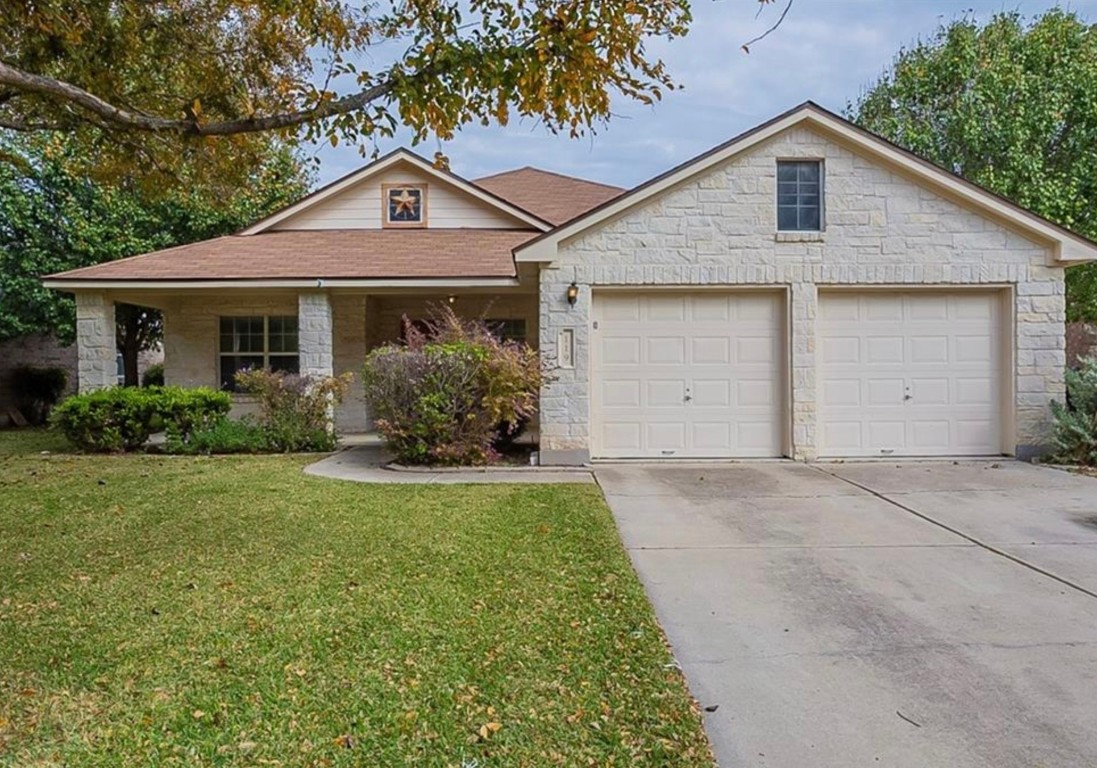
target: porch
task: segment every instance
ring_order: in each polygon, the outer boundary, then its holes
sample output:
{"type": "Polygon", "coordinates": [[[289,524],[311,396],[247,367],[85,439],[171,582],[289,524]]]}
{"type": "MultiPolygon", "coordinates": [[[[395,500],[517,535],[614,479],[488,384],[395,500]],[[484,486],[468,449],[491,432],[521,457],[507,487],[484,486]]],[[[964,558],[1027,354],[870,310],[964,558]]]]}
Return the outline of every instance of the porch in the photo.
{"type": "MultiPolygon", "coordinates": [[[[161,309],[164,319],[164,383],[189,387],[206,386],[232,390],[232,374],[243,367],[260,366],[321,376],[351,373],[354,380],[345,400],[335,411],[336,429],[343,433],[365,433],[372,427],[359,379],[363,359],[371,349],[402,338],[404,316],[413,322],[428,318],[431,305],[450,305],[459,316],[484,318],[506,336],[538,346],[538,303],[536,290],[512,284],[484,288],[452,285],[359,289],[317,287],[313,289],[255,289],[133,290],[121,289],[76,291],[79,388],[85,392],[115,385],[114,305],[118,302],[161,309]]],[[[248,396],[234,395],[234,416],[245,414],[255,406],[248,396]]]]}

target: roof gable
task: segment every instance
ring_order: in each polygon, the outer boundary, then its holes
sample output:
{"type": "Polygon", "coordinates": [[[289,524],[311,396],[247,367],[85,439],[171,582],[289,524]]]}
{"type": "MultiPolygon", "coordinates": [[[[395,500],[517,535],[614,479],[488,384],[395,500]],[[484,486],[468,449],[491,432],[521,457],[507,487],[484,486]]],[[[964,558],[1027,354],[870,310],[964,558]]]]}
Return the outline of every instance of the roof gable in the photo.
{"type": "Polygon", "coordinates": [[[538,216],[450,172],[436,168],[423,158],[405,149],[399,149],[374,162],[337,180],[241,231],[244,236],[279,230],[306,229],[381,229],[383,183],[404,183],[426,185],[426,225],[447,228],[508,228],[547,231],[552,225],[538,216]],[[431,217],[436,210],[440,215],[431,217]]]}
{"type": "Polygon", "coordinates": [[[778,135],[799,126],[808,127],[855,151],[897,171],[968,208],[1007,225],[1038,241],[1050,245],[1058,265],[1097,260],[1097,244],[1009,201],[867,131],[811,102],[807,102],[690,160],[569,222],[537,237],[515,250],[516,260],[520,262],[550,262],[555,259],[559,245],[644,204],[778,135]]]}
{"type": "Polygon", "coordinates": [[[560,225],[586,212],[623,194],[626,189],[527,166],[521,168],[484,177],[473,181],[477,186],[532,212],[555,225],[560,225]]]}

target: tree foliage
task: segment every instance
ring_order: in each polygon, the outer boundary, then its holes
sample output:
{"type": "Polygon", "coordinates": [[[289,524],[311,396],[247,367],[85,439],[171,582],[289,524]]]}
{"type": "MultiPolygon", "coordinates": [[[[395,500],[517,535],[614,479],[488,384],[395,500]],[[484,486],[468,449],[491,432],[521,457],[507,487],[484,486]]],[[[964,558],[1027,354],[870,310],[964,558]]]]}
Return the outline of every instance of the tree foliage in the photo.
{"type": "MultiPolygon", "coordinates": [[[[418,140],[432,134],[444,139],[469,122],[506,124],[514,115],[535,119],[551,130],[579,134],[610,119],[614,94],[650,104],[675,85],[663,62],[648,51],[649,42],[685,36],[692,20],[689,0],[383,0],[367,3],[327,0],[6,0],[0,7],[0,127],[18,131],[60,131],[78,135],[96,172],[107,175],[132,170],[136,160],[148,173],[169,174],[181,164],[223,179],[237,171],[236,158],[259,158],[264,147],[254,134],[275,130],[284,139],[346,141],[364,149],[373,137],[391,135],[397,123],[411,126],[418,140]]],[[[787,0],[776,22],[752,44],[782,23],[793,1],[787,0]]],[[[735,0],[764,9],[778,0],[735,0]]]]}
{"type": "Polygon", "coordinates": [[[13,0],[2,5],[0,23],[0,126],[19,131],[58,130],[78,134],[85,146],[95,147],[97,168],[131,168],[135,156],[147,166],[169,171],[179,163],[216,169],[222,176],[233,168],[217,160],[255,151],[254,133],[278,130],[286,140],[303,128],[305,138],[355,142],[392,132],[398,122],[411,127],[419,138],[432,134],[446,139],[468,122],[507,122],[513,114],[537,119],[551,130],[577,134],[609,118],[612,93],[650,103],[674,85],[662,62],[646,50],[651,39],[684,36],[691,20],[689,0],[598,2],[587,0],[404,0],[364,4],[332,0],[128,0],[109,3],[93,0],[13,0]],[[232,152],[220,152],[217,137],[232,144],[232,152]]]}
{"type": "MultiPolygon", "coordinates": [[[[40,276],[226,234],[236,230],[301,196],[309,185],[310,178],[294,154],[284,146],[267,138],[266,159],[248,171],[246,184],[235,190],[184,183],[166,192],[152,194],[130,180],[113,184],[93,181],[74,170],[73,159],[83,148],[64,140],[36,138],[6,145],[27,162],[0,166],[0,340],[33,332],[55,333],[65,343],[74,338],[75,311],[72,299],[41,286],[40,276]]],[[[139,347],[156,338],[156,318],[140,310],[119,312],[120,324],[131,328],[139,347]]]]}
{"type": "MultiPolygon", "coordinates": [[[[1097,27],[1089,26],[1073,13],[1054,9],[1030,23],[1016,13],[999,13],[983,26],[966,16],[940,28],[934,36],[900,52],[889,70],[846,111],[857,123],[995,192],[1084,236],[1097,238],[1097,27]]],[[[1068,269],[1068,318],[1097,320],[1097,267],[1087,265],[1068,269]]]]}

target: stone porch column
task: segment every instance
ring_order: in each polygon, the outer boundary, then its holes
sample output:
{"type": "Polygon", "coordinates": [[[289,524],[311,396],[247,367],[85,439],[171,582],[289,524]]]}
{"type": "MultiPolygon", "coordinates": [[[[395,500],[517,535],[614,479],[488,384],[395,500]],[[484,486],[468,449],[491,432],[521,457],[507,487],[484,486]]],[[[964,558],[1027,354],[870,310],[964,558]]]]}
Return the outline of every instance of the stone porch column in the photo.
{"type": "Polygon", "coordinates": [[[323,376],[333,376],[333,322],[332,307],[327,293],[323,291],[300,292],[298,302],[298,333],[300,371],[302,375],[323,376]]]}
{"type": "Polygon", "coordinates": [[[803,461],[813,461],[817,456],[816,349],[816,317],[818,306],[817,288],[813,283],[799,282],[791,285],[790,340],[792,424],[792,458],[803,461]]]}
{"type": "Polygon", "coordinates": [[[115,310],[114,303],[101,292],[76,292],[76,326],[78,361],[78,391],[84,393],[115,386],[117,382],[117,356],[115,310]]]}

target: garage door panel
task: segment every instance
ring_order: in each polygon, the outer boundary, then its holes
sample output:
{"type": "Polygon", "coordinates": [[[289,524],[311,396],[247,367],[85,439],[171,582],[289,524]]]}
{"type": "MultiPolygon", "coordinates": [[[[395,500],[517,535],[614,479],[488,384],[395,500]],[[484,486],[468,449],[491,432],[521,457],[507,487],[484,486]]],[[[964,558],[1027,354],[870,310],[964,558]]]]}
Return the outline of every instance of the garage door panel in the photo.
{"type": "Polygon", "coordinates": [[[859,319],[869,322],[901,322],[903,318],[903,307],[895,304],[884,296],[870,296],[863,299],[862,310],[859,315],[859,319]]]}
{"type": "Polygon", "coordinates": [[[648,337],[646,345],[646,357],[645,362],[650,365],[683,365],[686,361],[686,340],[684,336],[666,336],[662,337],[648,337]]]}
{"type": "Polygon", "coordinates": [[[957,364],[972,363],[990,363],[996,355],[997,342],[988,335],[967,335],[955,337],[954,344],[955,351],[954,360],[957,364]]]}
{"type": "Polygon", "coordinates": [[[781,295],[777,293],[652,293],[646,294],[595,293],[592,349],[592,449],[598,458],[779,456],[782,452],[783,384],[781,380],[784,331],[781,295]]]}
{"type": "Polygon", "coordinates": [[[601,432],[604,445],[611,451],[637,451],[642,444],[641,433],[642,424],[634,421],[622,422],[606,420],[602,425],[601,432]]]}
{"type": "Polygon", "coordinates": [[[735,362],[742,364],[758,363],[768,365],[774,362],[776,356],[775,341],[772,336],[755,336],[736,339],[736,351],[735,362]]]}
{"type": "Polygon", "coordinates": [[[707,380],[694,378],[692,382],[692,400],[690,404],[693,410],[709,407],[726,408],[732,406],[732,382],[726,379],[707,380]]]}
{"type": "Polygon", "coordinates": [[[871,365],[891,364],[896,363],[900,364],[904,362],[904,339],[900,336],[884,335],[886,336],[869,336],[864,339],[864,355],[860,358],[871,365]]]}
{"type": "Polygon", "coordinates": [[[970,406],[977,405],[992,407],[996,405],[999,397],[999,387],[995,379],[983,377],[967,377],[955,379],[955,400],[957,404],[970,406]]]}
{"type": "Polygon", "coordinates": [[[818,329],[820,405],[820,454],[826,456],[926,455],[986,455],[1000,452],[1000,400],[1003,390],[999,294],[990,291],[975,293],[903,293],[821,294],[818,329]],[[854,340],[859,341],[860,357],[853,356],[854,340]]]}
{"type": "Polygon", "coordinates": [[[614,301],[607,303],[601,308],[603,321],[637,321],[641,320],[640,311],[640,301],[638,296],[616,296],[614,301]]]}
{"type": "Polygon", "coordinates": [[[605,379],[598,385],[601,391],[601,402],[608,408],[641,408],[641,383],[635,379],[625,379],[621,380],[605,379]]]}
{"type": "Polygon", "coordinates": [[[646,405],[653,408],[666,407],[680,408],[686,396],[687,383],[683,378],[673,380],[648,380],[647,385],[647,394],[646,405]]]}
{"type": "Polygon", "coordinates": [[[825,407],[859,406],[862,402],[861,393],[861,379],[831,379],[823,382],[823,393],[822,402],[825,407]]]}
{"type": "Polygon", "coordinates": [[[602,339],[602,359],[605,366],[632,365],[641,365],[640,344],[640,339],[636,337],[609,336],[602,339]]]}
{"type": "Polygon", "coordinates": [[[858,364],[861,360],[861,339],[855,336],[825,337],[821,345],[823,355],[834,364],[858,364]]]}
{"type": "Polygon", "coordinates": [[[692,342],[692,361],[696,364],[710,364],[725,365],[731,362],[731,342],[727,337],[709,337],[693,337],[692,342]]]}
{"type": "Polygon", "coordinates": [[[733,306],[726,295],[718,294],[712,294],[706,295],[698,294],[693,297],[691,304],[693,321],[726,323],[732,320],[733,306]]]}
{"type": "Polygon", "coordinates": [[[909,340],[910,352],[908,362],[914,366],[928,364],[947,364],[949,360],[949,339],[948,335],[926,336],[914,336],[909,340]]]}

